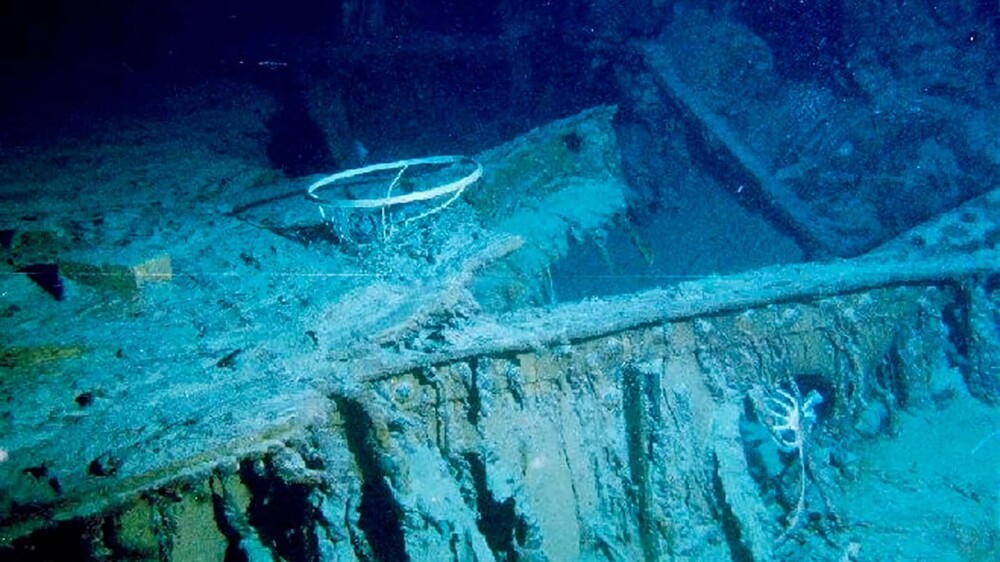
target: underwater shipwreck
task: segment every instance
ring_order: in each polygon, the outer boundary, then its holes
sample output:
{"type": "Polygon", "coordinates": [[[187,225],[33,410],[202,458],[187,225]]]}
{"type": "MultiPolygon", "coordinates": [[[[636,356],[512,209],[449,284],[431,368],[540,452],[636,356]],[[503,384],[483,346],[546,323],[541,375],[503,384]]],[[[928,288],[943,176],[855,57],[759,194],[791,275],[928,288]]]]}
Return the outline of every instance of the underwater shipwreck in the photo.
{"type": "MultiPolygon", "coordinates": [[[[621,80],[633,95],[558,116],[463,155],[398,154],[296,179],[238,155],[260,139],[263,119],[233,123],[230,109],[204,100],[244,96],[249,104],[268,104],[239,88],[175,99],[171,117],[118,124],[88,144],[56,145],[4,163],[0,295],[0,558],[14,560],[488,561],[765,560],[991,560],[1000,549],[1000,121],[988,102],[944,86],[922,96],[919,111],[897,101],[926,60],[889,77],[864,56],[867,103],[779,76],[767,44],[745,26],[694,9],[676,14],[659,36],[614,47],[632,70],[621,80]],[[686,45],[705,40],[696,58],[686,45]],[[906,148],[888,151],[885,136],[906,148]]],[[[496,64],[517,67],[520,53],[502,52],[496,64]]],[[[447,56],[467,56],[468,45],[447,44],[447,56]]],[[[317,85],[309,99],[334,99],[317,85]]]]}

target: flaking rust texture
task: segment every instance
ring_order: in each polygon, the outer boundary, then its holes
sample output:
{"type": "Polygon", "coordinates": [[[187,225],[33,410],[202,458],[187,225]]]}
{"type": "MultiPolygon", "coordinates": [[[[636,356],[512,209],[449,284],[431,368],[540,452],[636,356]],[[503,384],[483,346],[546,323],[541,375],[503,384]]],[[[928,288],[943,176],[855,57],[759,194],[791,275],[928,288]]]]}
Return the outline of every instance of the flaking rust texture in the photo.
{"type": "MultiPolygon", "coordinates": [[[[767,500],[767,488],[785,483],[755,481],[754,452],[745,441],[743,426],[754,423],[745,409],[748,393],[756,387],[775,388],[793,381],[819,389],[827,404],[812,439],[817,444],[811,454],[851,445],[853,422],[869,403],[892,393],[885,369],[913,369],[939,359],[947,340],[941,322],[924,322],[922,331],[914,327],[920,317],[933,318],[949,294],[933,288],[897,288],[642,328],[536,351],[474,358],[382,380],[356,399],[389,418],[381,443],[402,505],[418,506],[435,498],[411,497],[414,480],[451,481],[466,501],[448,523],[434,528],[456,529],[460,519],[480,524],[455,536],[503,536],[491,545],[497,559],[585,560],[610,548],[616,559],[727,558],[732,548],[745,548],[762,557],[776,556],[775,539],[783,533],[781,504],[767,500]],[[505,528],[489,528],[483,509],[495,503],[511,507],[505,528]],[[924,342],[918,352],[898,348],[903,340],[924,342]]],[[[404,536],[425,535],[424,520],[437,518],[433,513],[412,514],[404,508],[404,536]]],[[[928,394],[927,384],[908,376],[904,393],[911,398],[928,394]]],[[[837,481],[836,470],[816,464],[812,479],[837,481]]],[[[808,505],[809,512],[834,517],[836,505],[808,505]]]]}
{"type": "Polygon", "coordinates": [[[323,419],[270,447],[136,496],[122,507],[61,524],[47,533],[82,535],[88,548],[98,552],[130,551],[139,559],[191,560],[191,539],[217,545],[203,554],[236,548],[252,559],[367,560],[587,560],[729,559],[741,551],[761,560],[783,558],[806,546],[833,556],[850,547],[851,522],[841,515],[837,491],[851,486],[851,472],[830,459],[843,458],[866,438],[857,428],[875,403],[887,414],[879,423],[889,428],[902,407],[938,400],[957,389],[935,378],[949,355],[947,310],[958,302],[958,289],[932,286],[901,286],[663,322],[579,340],[473,356],[387,374],[363,384],[330,389],[323,419]],[[797,486],[792,459],[769,454],[762,424],[748,397],[757,389],[788,388],[790,384],[819,391],[824,401],[808,436],[805,523],[784,540],[797,486]]]}

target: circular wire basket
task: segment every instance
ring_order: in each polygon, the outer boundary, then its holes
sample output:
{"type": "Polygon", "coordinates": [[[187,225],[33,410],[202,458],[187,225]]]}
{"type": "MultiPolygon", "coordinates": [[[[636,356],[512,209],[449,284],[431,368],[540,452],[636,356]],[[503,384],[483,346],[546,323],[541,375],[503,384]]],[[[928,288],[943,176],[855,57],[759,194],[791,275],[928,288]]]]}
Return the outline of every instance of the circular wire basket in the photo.
{"type": "Polygon", "coordinates": [[[337,241],[357,245],[388,241],[406,226],[429,217],[444,210],[462,195],[465,190],[480,179],[483,173],[482,165],[468,156],[431,156],[370,165],[346,170],[320,178],[308,187],[306,193],[307,198],[316,203],[323,221],[330,225],[337,241]],[[337,190],[335,195],[328,194],[333,188],[337,190]]]}

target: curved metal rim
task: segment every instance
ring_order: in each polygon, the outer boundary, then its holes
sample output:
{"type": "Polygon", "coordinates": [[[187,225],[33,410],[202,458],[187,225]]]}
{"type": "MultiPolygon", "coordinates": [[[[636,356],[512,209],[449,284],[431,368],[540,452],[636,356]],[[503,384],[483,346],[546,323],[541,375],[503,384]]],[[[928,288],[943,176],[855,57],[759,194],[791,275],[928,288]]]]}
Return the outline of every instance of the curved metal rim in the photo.
{"type": "Polygon", "coordinates": [[[358,208],[362,209],[383,208],[403,204],[434,199],[445,195],[462,192],[467,187],[481,178],[483,173],[483,166],[471,157],[450,155],[399,160],[394,162],[375,164],[343,171],[323,177],[309,186],[306,191],[306,197],[319,204],[340,208],[358,208]],[[428,165],[459,164],[457,163],[470,163],[475,167],[469,174],[455,181],[431,189],[375,199],[324,199],[316,194],[317,190],[343,180],[375,172],[396,169],[402,170],[409,166],[428,165]]]}

